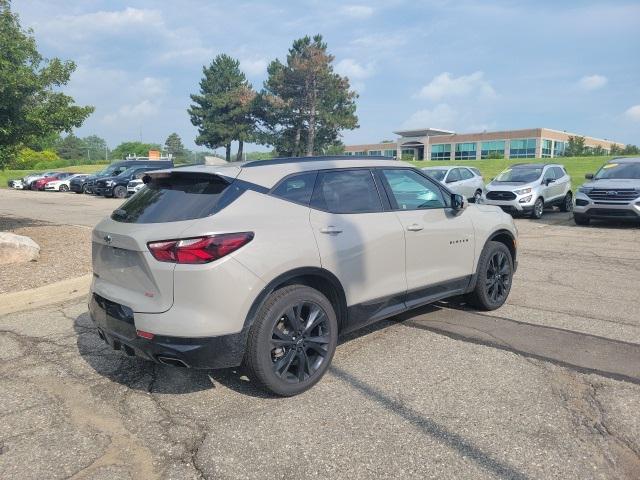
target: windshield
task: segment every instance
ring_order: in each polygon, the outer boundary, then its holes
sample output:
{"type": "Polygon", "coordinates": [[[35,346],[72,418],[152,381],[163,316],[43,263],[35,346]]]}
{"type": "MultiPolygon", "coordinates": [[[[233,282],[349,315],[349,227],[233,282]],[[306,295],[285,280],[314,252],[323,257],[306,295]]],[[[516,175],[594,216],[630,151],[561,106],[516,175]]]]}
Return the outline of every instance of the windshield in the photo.
{"type": "Polygon", "coordinates": [[[115,175],[123,177],[131,176],[139,167],[131,167],[127,169],[118,174],[114,174],[115,177],[115,175]]]}
{"type": "Polygon", "coordinates": [[[447,171],[446,169],[427,169],[429,170],[425,170],[425,173],[433,178],[438,181],[442,181],[446,175],[447,171]]]}
{"type": "Polygon", "coordinates": [[[607,163],[595,174],[594,179],[598,180],[603,179],[640,179],[640,163],[622,163],[618,164],[614,163],[607,163]]]}
{"type": "Polygon", "coordinates": [[[125,167],[121,165],[112,165],[95,174],[97,176],[95,177],[116,176],[118,175],[127,169],[125,167]]]}
{"type": "Polygon", "coordinates": [[[518,168],[510,168],[504,171],[497,176],[494,182],[504,182],[527,183],[537,180],[542,175],[543,167],[520,167],[518,168]]]}

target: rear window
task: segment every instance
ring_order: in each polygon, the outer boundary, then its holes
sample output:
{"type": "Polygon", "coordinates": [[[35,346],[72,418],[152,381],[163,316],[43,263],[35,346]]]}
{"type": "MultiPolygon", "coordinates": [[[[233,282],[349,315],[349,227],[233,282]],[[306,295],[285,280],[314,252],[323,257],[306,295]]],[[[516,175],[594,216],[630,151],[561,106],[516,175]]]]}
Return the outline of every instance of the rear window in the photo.
{"type": "Polygon", "coordinates": [[[229,181],[219,176],[196,174],[185,172],[174,172],[167,176],[154,179],[135,195],[112,214],[112,219],[122,222],[133,223],[158,223],[171,222],[203,218],[215,213],[222,197],[230,185],[229,181]]]}

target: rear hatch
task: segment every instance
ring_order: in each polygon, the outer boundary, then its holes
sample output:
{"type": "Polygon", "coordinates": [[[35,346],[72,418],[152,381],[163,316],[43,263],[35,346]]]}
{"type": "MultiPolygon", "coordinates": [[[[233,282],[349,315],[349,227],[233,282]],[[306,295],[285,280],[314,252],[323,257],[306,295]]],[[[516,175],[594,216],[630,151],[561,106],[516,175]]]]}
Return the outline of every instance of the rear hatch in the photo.
{"type": "Polygon", "coordinates": [[[173,279],[174,263],[160,262],[153,257],[146,245],[150,242],[182,238],[182,233],[200,219],[215,214],[220,204],[227,204],[234,191],[229,188],[241,169],[226,167],[222,175],[191,169],[155,172],[151,174],[152,180],[148,185],[95,227],[92,237],[93,292],[110,300],[130,307],[134,312],[159,313],[168,310],[173,304],[173,279]]]}

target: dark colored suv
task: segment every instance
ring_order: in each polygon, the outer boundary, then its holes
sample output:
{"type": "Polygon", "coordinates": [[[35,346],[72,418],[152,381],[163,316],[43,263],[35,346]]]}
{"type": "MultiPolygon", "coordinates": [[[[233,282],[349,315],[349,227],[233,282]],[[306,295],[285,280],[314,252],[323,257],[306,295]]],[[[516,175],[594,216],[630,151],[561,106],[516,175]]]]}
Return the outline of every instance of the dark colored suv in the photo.
{"type": "Polygon", "coordinates": [[[143,159],[127,160],[119,161],[111,164],[101,171],[88,177],[82,181],[70,182],[70,190],[79,193],[83,193],[94,194],[94,184],[98,179],[117,176],[129,168],[135,166],[139,166],[143,167],[147,166],[154,167],[150,170],[169,168],[173,167],[173,162],[165,160],[151,160],[144,158],[143,159]]]}
{"type": "Polygon", "coordinates": [[[107,197],[124,198],[127,196],[127,184],[132,180],[142,178],[146,172],[157,170],[162,168],[155,165],[136,165],[130,167],[116,176],[100,178],[95,181],[93,188],[95,194],[107,197]]]}

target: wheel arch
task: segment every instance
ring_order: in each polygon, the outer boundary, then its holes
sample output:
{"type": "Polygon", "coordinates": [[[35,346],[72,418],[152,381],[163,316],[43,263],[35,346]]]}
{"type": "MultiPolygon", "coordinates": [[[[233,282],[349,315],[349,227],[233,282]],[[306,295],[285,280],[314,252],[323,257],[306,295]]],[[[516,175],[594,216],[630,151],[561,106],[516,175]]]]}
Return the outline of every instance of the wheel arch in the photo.
{"type": "Polygon", "coordinates": [[[509,250],[511,254],[514,265],[516,265],[517,253],[517,244],[516,239],[512,232],[506,229],[501,229],[494,232],[488,237],[487,242],[492,241],[496,241],[504,244],[509,250]]]}
{"type": "Polygon", "coordinates": [[[320,291],[331,303],[334,307],[337,318],[339,331],[346,325],[347,317],[347,311],[346,296],[340,281],[334,274],[327,270],[319,267],[300,267],[281,274],[265,286],[253,302],[245,319],[243,330],[247,331],[253,323],[255,316],[269,295],[273,292],[285,286],[295,284],[305,285],[320,291]]]}

